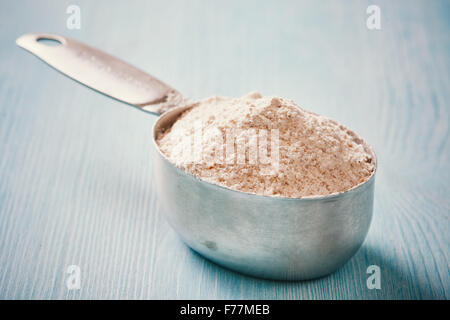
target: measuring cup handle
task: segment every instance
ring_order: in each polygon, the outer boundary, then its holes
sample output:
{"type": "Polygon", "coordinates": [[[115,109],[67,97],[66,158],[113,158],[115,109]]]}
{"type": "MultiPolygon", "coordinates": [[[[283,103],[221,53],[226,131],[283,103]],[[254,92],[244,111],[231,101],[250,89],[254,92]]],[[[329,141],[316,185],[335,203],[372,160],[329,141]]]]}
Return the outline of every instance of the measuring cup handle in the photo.
{"type": "Polygon", "coordinates": [[[23,35],[16,40],[17,45],[27,50],[40,58],[55,69],[85,85],[102,93],[124,102],[138,107],[149,112],[160,114],[173,107],[186,103],[187,99],[173,89],[154,77],[106,53],[69,38],[54,34],[37,34],[31,33],[23,35]],[[56,45],[48,45],[43,39],[54,43],[56,45]]]}

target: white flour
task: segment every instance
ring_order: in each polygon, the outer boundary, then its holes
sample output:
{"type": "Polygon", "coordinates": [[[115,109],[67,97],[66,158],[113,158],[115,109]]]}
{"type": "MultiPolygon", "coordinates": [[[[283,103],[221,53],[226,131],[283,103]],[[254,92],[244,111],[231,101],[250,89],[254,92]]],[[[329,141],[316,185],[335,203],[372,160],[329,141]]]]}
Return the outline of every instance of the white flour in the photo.
{"type": "Polygon", "coordinates": [[[182,115],[158,140],[161,151],[177,166],[201,179],[236,190],[263,195],[296,198],[308,196],[321,196],[346,191],[366,181],[375,170],[375,157],[369,146],[352,131],[330,119],[299,108],[292,100],[274,97],[263,97],[258,93],[252,93],[241,98],[212,97],[202,101],[182,115]]]}

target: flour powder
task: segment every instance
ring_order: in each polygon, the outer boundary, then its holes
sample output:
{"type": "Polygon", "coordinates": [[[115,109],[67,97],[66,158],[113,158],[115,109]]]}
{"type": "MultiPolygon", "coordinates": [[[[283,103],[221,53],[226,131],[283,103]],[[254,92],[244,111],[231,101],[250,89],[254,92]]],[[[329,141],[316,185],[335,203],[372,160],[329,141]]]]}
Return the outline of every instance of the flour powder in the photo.
{"type": "Polygon", "coordinates": [[[183,113],[175,123],[158,138],[157,142],[163,154],[177,166],[203,180],[235,190],[262,195],[295,198],[314,196],[322,196],[346,191],[368,180],[375,170],[375,157],[370,147],[352,131],[330,119],[305,110],[296,105],[292,100],[270,96],[262,96],[258,93],[252,93],[240,98],[212,97],[199,102],[183,113]]]}

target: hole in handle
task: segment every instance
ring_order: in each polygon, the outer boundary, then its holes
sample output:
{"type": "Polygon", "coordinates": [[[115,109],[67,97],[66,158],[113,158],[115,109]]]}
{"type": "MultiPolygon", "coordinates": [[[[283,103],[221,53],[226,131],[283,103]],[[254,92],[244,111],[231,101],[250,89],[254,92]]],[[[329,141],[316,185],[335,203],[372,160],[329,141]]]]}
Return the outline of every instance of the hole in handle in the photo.
{"type": "Polygon", "coordinates": [[[36,41],[42,44],[49,46],[54,47],[58,46],[62,44],[61,41],[57,40],[58,39],[54,39],[43,37],[41,37],[36,40],[36,41]]]}

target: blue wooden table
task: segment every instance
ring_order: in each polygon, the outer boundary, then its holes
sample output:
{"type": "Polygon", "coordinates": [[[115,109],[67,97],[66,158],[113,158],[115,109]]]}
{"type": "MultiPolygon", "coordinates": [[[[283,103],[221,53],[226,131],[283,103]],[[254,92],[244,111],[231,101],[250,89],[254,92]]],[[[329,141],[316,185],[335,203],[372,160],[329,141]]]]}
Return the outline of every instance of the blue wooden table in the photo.
{"type": "Polygon", "coordinates": [[[375,299],[448,298],[450,286],[449,266],[450,94],[450,1],[442,1],[176,1],[21,1],[0,2],[0,299],[53,299],[311,299],[375,299]],[[362,135],[376,150],[379,160],[375,196],[374,218],[364,245],[354,257],[334,274],[314,281],[298,282],[265,281],[234,273],[205,260],[185,246],[167,224],[155,197],[150,153],[151,127],[156,118],[94,92],[70,80],[15,45],[15,38],[26,32],[52,32],[75,38],[122,58],[159,78],[193,99],[214,95],[239,96],[253,90],[294,99],[301,106],[340,121],[362,135]],[[366,9],[372,3],[380,8],[381,30],[368,30],[366,9]],[[68,29],[66,8],[74,4],[80,8],[81,29],[68,29]],[[367,268],[372,265],[380,266],[381,289],[369,289],[367,268]]]}

